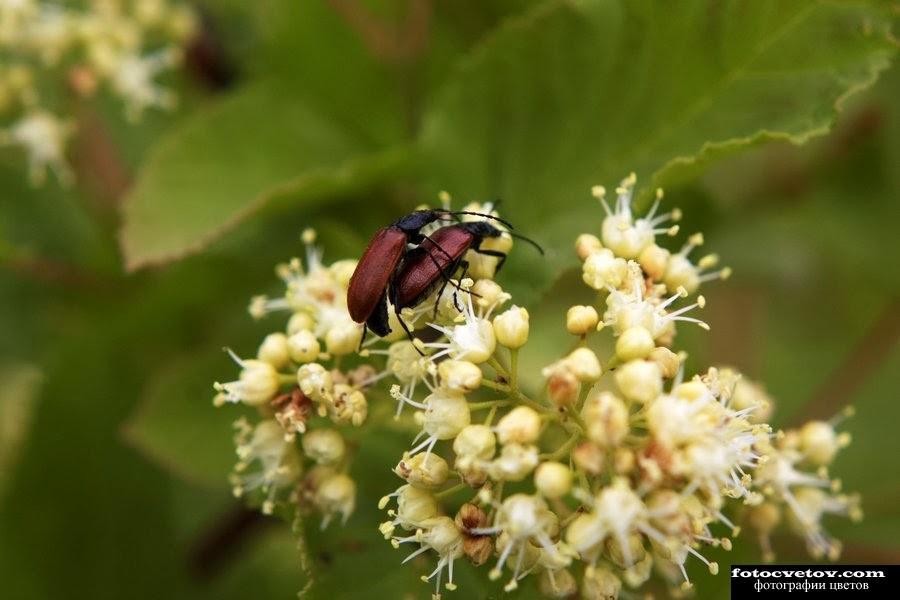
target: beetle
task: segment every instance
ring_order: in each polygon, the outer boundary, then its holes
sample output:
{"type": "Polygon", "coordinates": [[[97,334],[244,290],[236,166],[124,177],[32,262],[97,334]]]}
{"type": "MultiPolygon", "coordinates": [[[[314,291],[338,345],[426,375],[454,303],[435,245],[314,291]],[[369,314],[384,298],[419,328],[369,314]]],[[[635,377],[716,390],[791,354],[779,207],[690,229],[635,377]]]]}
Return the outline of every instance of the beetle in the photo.
{"type": "Polygon", "coordinates": [[[506,233],[516,238],[525,240],[531,244],[543,255],[543,250],[536,242],[513,232],[505,232],[484,220],[456,224],[443,227],[431,234],[429,241],[440,248],[440,252],[433,252],[429,245],[422,244],[408,252],[389,288],[389,296],[396,315],[407,334],[411,337],[411,333],[400,316],[400,312],[405,308],[417,306],[441,283],[439,296],[458,268],[462,266],[464,278],[469,263],[463,258],[468,250],[498,258],[497,271],[503,266],[507,254],[494,250],[484,249],[480,246],[486,238],[497,238],[506,233]]]}
{"type": "Polygon", "coordinates": [[[437,254],[443,254],[443,250],[420,230],[436,221],[463,214],[472,214],[496,220],[511,228],[508,222],[491,215],[466,211],[451,211],[443,209],[426,209],[414,211],[376,232],[359,261],[349,283],[347,295],[348,310],[352,319],[358,323],[364,323],[366,327],[382,337],[391,332],[388,322],[387,295],[390,284],[408,250],[409,243],[420,247],[424,242],[432,246],[437,254]]]}

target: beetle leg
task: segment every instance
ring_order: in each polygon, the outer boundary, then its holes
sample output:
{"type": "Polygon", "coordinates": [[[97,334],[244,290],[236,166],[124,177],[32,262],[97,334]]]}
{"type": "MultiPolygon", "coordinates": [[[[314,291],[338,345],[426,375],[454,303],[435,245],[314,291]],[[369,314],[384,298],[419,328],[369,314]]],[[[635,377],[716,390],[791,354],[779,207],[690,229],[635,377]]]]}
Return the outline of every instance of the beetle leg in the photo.
{"type": "MultiPolygon", "coordinates": [[[[398,305],[397,299],[398,291],[393,281],[389,287],[389,293],[392,306],[393,306],[394,312],[401,326],[407,335],[410,341],[414,343],[414,337],[411,331],[401,316],[401,311],[398,305]]],[[[413,346],[420,355],[425,356],[423,351],[413,344],[413,346]]]]}
{"type": "MultiPolygon", "coordinates": [[[[462,312],[457,301],[457,290],[461,289],[458,284],[454,282],[446,273],[442,273],[444,276],[444,280],[436,296],[433,317],[437,317],[440,299],[448,283],[451,283],[456,289],[453,294],[454,304],[456,310],[462,312]]],[[[447,272],[451,274],[456,271],[459,265],[464,265],[463,277],[464,277],[465,271],[468,267],[468,263],[462,259],[458,259],[447,272]]]]}
{"type": "MultiPolygon", "coordinates": [[[[452,263],[453,259],[437,242],[436,243],[433,239],[426,235],[422,234],[422,242],[427,241],[431,243],[431,245],[437,249],[447,257],[452,263]]],[[[440,265],[437,266],[440,268],[440,265]]]]}
{"type": "MultiPolygon", "coordinates": [[[[463,259],[460,259],[460,266],[462,266],[462,272],[460,277],[460,281],[466,277],[467,271],[469,267],[469,262],[463,259]]],[[[463,312],[458,302],[457,291],[462,290],[462,288],[457,285],[455,289],[453,294],[454,306],[458,312],[463,312]]],[[[477,295],[470,291],[468,292],[477,296],[477,295]]]]}
{"type": "Polygon", "coordinates": [[[473,250],[478,253],[484,255],[488,256],[497,257],[499,260],[496,267],[495,272],[499,272],[501,268],[505,262],[507,255],[499,251],[474,248],[473,250]]]}

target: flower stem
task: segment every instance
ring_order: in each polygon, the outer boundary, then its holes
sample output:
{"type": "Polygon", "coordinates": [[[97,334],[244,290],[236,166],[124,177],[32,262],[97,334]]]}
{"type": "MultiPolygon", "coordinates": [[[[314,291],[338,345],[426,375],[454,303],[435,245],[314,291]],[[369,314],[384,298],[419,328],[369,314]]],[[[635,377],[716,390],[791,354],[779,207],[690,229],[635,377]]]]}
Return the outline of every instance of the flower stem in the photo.
{"type": "Polygon", "coordinates": [[[544,460],[558,460],[566,456],[576,444],[581,437],[580,433],[573,433],[567,441],[556,450],[548,454],[543,454],[538,457],[544,460]]]}
{"type": "Polygon", "coordinates": [[[435,494],[434,497],[438,499],[446,497],[451,495],[467,487],[466,483],[459,483],[455,485],[442,491],[435,494]]]}

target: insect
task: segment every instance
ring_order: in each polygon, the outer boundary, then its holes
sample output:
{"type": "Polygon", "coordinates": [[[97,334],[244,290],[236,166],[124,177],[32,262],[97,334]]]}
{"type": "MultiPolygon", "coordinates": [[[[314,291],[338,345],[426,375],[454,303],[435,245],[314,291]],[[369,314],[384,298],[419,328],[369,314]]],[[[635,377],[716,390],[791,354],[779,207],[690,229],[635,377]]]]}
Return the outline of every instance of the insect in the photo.
{"type": "Polygon", "coordinates": [[[433,248],[436,254],[446,254],[443,249],[426,235],[421,233],[422,228],[438,220],[447,220],[457,215],[470,214],[492,219],[511,227],[507,222],[491,215],[466,211],[452,211],[439,209],[416,210],[378,231],[373,237],[359,261],[349,283],[347,298],[348,309],[351,317],[356,323],[364,323],[366,327],[382,337],[389,334],[387,299],[388,289],[404,257],[409,252],[408,244],[421,248],[424,243],[433,248]]]}
{"type": "MultiPolygon", "coordinates": [[[[543,255],[543,250],[536,242],[513,232],[505,232],[486,221],[475,221],[450,225],[437,230],[430,237],[430,242],[440,248],[440,252],[436,252],[424,244],[410,250],[392,281],[389,290],[389,297],[400,322],[407,334],[411,337],[411,333],[400,316],[401,309],[417,306],[440,284],[439,297],[457,269],[462,267],[464,277],[469,265],[464,258],[467,251],[472,250],[481,254],[498,258],[497,271],[503,266],[507,255],[496,250],[484,249],[480,246],[486,238],[497,238],[506,233],[531,244],[543,255]]],[[[454,292],[454,304],[457,298],[454,292]]]]}

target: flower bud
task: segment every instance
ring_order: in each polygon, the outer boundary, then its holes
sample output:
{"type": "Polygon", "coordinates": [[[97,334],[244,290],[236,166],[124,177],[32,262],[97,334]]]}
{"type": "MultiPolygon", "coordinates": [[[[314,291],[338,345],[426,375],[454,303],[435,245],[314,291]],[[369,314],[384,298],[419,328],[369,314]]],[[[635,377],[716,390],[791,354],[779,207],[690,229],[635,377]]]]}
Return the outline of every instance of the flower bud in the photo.
{"type": "Polygon", "coordinates": [[[424,402],[427,406],[424,412],[423,428],[427,434],[441,440],[454,439],[470,422],[470,412],[467,401],[462,393],[448,390],[437,390],[426,398],[424,402]]]}
{"type": "Polygon", "coordinates": [[[542,371],[542,375],[547,379],[548,395],[551,400],[556,406],[561,407],[571,406],[576,401],[580,388],[580,382],[576,376],[569,367],[565,360],[561,360],[546,367],[542,371]]]}
{"type": "Polygon", "coordinates": [[[431,492],[407,484],[398,490],[397,503],[397,514],[398,524],[407,529],[415,529],[427,520],[435,517],[438,513],[437,501],[431,492]]]}
{"type": "Polygon", "coordinates": [[[764,502],[764,503],[748,508],[746,518],[748,523],[761,534],[767,535],[778,526],[781,521],[781,512],[778,506],[770,502],[764,502]]]}
{"type": "Polygon", "coordinates": [[[589,442],[582,442],[572,451],[572,458],[576,468],[581,471],[590,475],[597,475],[602,472],[605,464],[605,456],[603,450],[596,444],[589,442]]]}
{"type": "Polygon", "coordinates": [[[332,515],[340,514],[344,523],[355,509],[356,489],[355,482],[348,476],[344,474],[335,474],[322,480],[316,491],[314,501],[316,506],[326,517],[326,524],[332,515]]]}
{"type": "Polygon", "coordinates": [[[394,469],[395,473],[413,486],[428,489],[435,489],[443,485],[447,480],[449,469],[447,462],[441,457],[435,454],[418,453],[412,456],[405,454],[403,458],[394,469]]]}
{"type": "Polygon", "coordinates": [[[615,374],[616,383],[623,396],[629,400],[645,404],[651,402],[662,393],[662,376],[656,363],[642,360],[634,360],[620,367],[615,374]]]}
{"type": "Polygon", "coordinates": [[[493,321],[495,331],[498,343],[506,347],[512,349],[518,349],[527,342],[529,333],[529,315],[527,310],[518,306],[514,306],[506,311],[496,316],[493,321]]]}
{"type": "Polygon", "coordinates": [[[590,254],[599,250],[602,249],[602,244],[597,236],[585,233],[578,236],[575,243],[575,250],[578,257],[582,262],[586,260],[590,254]]]}
{"type": "Polygon", "coordinates": [[[606,540],[606,548],[610,561],[620,568],[625,569],[644,559],[646,552],[640,535],[635,533],[628,536],[626,541],[628,546],[627,552],[623,549],[623,545],[617,537],[611,537],[606,540]]]}
{"type": "Polygon", "coordinates": [[[502,444],[511,443],[527,444],[537,440],[540,432],[541,420],[537,412],[532,408],[525,406],[518,406],[501,418],[496,427],[497,436],[502,444]]]}
{"type": "Polygon", "coordinates": [[[599,360],[594,352],[588,348],[582,347],[575,350],[566,357],[565,361],[569,369],[578,380],[583,383],[593,383],[600,379],[602,373],[602,369],[599,360]]]}
{"type": "Polygon", "coordinates": [[[586,572],[581,584],[581,596],[583,600],[616,600],[619,596],[621,590],[622,584],[618,577],[612,573],[609,569],[602,567],[593,569],[590,572],[586,572]]]}
{"type": "Polygon", "coordinates": [[[218,405],[225,402],[241,402],[253,406],[259,406],[273,399],[280,386],[280,380],[277,371],[270,363],[253,359],[239,361],[242,368],[238,380],[222,384],[217,382],[213,387],[219,392],[214,402],[218,405]]]}
{"type": "Polygon", "coordinates": [[[347,259],[334,262],[328,267],[336,283],[343,288],[348,288],[350,280],[358,265],[358,261],[353,259],[347,259]]]}
{"type": "Polygon", "coordinates": [[[330,400],[334,385],[331,373],[318,363],[310,363],[304,365],[299,368],[297,374],[298,384],[304,395],[317,402],[321,402],[330,400]]]}
{"type": "Polygon", "coordinates": [[[317,429],[308,432],[303,436],[301,441],[303,450],[306,455],[318,464],[323,465],[334,465],[339,463],[343,458],[345,454],[345,443],[343,438],[338,432],[333,429],[317,429]]]}
{"type": "Polygon", "coordinates": [[[454,440],[453,447],[454,452],[458,457],[471,457],[483,460],[489,460],[494,457],[496,446],[496,439],[494,434],[489,427],[482,425],[469,425],[461,430],[454,440]]]}
{"type": "Polygon", "coordinates": [[[663,278],[663,280],[669,290],[675,290],[682,286],[689,294],[693,294],[700,287],[700,275],[696,266],[685,256],[681,254],[675,254],[669,258],[663,278]]]}
{"type": "Polygon", "coordinates": [[[570,491],[572,484],[572,471],[565,465],[558,462],[549,461],[541,464],[537,467],[534,476],[535,487],[543,496],[549,499],[554,499],[563,497],[570,491]]]}
{"type": "Polygon", "coordinates": [[[582,279],[590,287],[596,290],[605,290],[609,287],[618,288],[624,280],[627,274],[627,264],[625,260],[617,257],[606,247],[589,254],[582,267],[582,279]]]}
{"type": "Polygon", "coordinates": [[[487,309],[495,308],[510,299],[511,295],[503,290],[500,285],[490,279],[478,279],[471,288],[474,302],[477,306],[487,309]]]}
{"type": "Polygon", "coordinates": [[[758,423],[767,423],[773,410],[773,402],[763,387],[757,383],[749,380],[745,377],[741,377],[736,381],[731,398],[731,406],[736,410],[741,410],[753,407],[755,408],[747,417],[751,422],[758,423]]]}
{"type": "Polygon", "coordinates": [[[567,569],[563,568],[554,571],[544,570],[539,573],[538,578],[538,588],[542,595],[548,598],[557,599],[575,598],[579,589],[577,583],[571,572],[567,569]]]}
{"type": "Polygon", "coordinates": [[[500,456],[493,460],[488,467],[488,472],[492,478],[501,481],[521,481],[538,465],[538,452],[536,447],[531,445],[524,446],[519,444],[510,443],[503,446],[500,456]]]}
{"type": "MultiPolygon", "coordinates": [[[[646,247],[638,257],[638,261],[643,271],[655,281],[659,281],[663,279],[670,256],[670,252],[654,243],[646,247]]],[[[677,289],[677,287],[670,289],[677,289]]]]}
{"type": "Polygon", "coordinates": [[[822,421],[809,421],[800,430],[800,449],[806,459],[815,466],[826,466],[831,463],[841,445],[832,425],[822,421]]]}
{"type": "Polygon", "coordinates": [[[625,330],[616,340],[616,355],[619,360],[623,362],[627,362],[633,360],[646,358],[652,352],[656,345],[651,334],[646,328],[639,326],[635,326],[625,330]]]}
{"type": "Polygon", "coordinates": [[[620,444],[629,431],[629,418],[628,409],[624,402],[613,393],[606,391],[596,393],[592,391],[588,396],[582,410],[582,417],[587,428],[585,433],[588,439],[606,448],[613,447],[620,444]]]}
{"type": "Polygon", "coordinates": [[[595,308],[591,306],[576,305],[568,308],[566,319],[566,325],[568,332],[577,335],[584,335],[595,329],[599,320],[598,314],[595,308]]]}
{"type": "Polygon", "coordinates": [[[477,389],[481,386],[483,375],[481,369],[476,365],[467,361],[449,359],[439,363],[438,372],[442,387],[447,389],[462,392],[471,392],[477,389]]]}
{"type": "Polygon", "coordinates": [[[309,331],[313,329],[315,325],[314,319],[307,312],[296,312],[290,317],[286,329],[287,336],[291,336],[301,331],[309,331]]]}
{"type": "Polygon", "coordinates": [[[662,375],[665,379],[672,379],[677,375],[681,362],[681,357],[665,347],[657,347],[652,350],[647,358],[658,366],[662,375]]]}
{"type": "Polygon", "coordinates": [[[286,334],[276,332],[266,336],[258,349],[257,358],[272,365],[276,369],[281,369],[285,367],[290,360],[288,349],[286,334]]]}
{"type": "Polygon", "coordinates": [[[325,336],[326,349],[331,355],[340,356],[352,353],[358,349],[362,335],[362,329],[359,325],[348,319],[340,321],[329,329],[325,336]]]}
{"type": "Polygon", "coordinates": [[[313,333],[308,330],[299,330],[287,339],[288,350],[291,360],[299,364],[315,361],[318,357],[320,353],[320,346],[319,342],[313,333]]]}
{"type": "Polygon", "coordinates": [[[422,527],[423,532],[422,537],[423,542],[432,548],[440,555],[458,556],[463,542],[463,537],[452,518],[445,516],[437,516],[425,522],[422,527]]]}
{"type": "Polygon", "coordinates": [[[625,448],[617,448],[613,455],[613,467],[617,474],[627,474],[634,468],[636,460],[635,454],[631,449],[625,448]]]}

